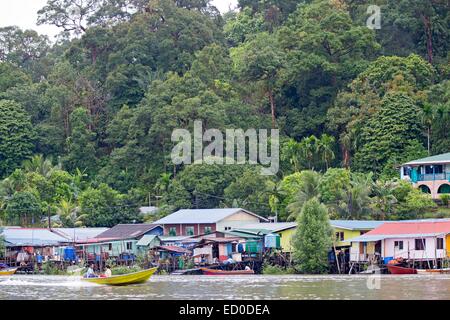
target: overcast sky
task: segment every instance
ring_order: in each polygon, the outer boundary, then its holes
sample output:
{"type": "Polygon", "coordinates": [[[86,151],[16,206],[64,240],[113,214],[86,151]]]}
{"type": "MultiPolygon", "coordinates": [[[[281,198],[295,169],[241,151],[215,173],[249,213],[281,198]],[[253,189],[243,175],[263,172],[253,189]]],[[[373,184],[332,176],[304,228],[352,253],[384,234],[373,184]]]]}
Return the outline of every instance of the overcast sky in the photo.
{"type": "MultiPolygon", "coordinates": [[[[33,29],[41,33],[49,35],[51,37],[55,35],[60,31],[55,27],[44,25],[38,26],[36,25],[37,17],[37,11],[43,7],[46,4],[47,0],[2,0],[0,15],[0,27],[15,25],[23,29],[33,29]]],[[[238,0],[213,0],[212,3],[222,12],[228,11],[229,6],[235,7],[238,0]]]]}

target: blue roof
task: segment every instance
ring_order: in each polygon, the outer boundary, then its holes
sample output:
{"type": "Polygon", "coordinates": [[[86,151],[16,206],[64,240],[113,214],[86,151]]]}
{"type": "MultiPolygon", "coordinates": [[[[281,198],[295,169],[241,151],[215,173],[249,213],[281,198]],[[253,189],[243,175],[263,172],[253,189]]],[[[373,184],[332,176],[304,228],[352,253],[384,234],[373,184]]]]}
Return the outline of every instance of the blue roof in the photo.
{"type": "Polygon", "coordinates": [[[266,221],[268,220],[255,214],[247,210],[240,208],[224,208],[220,209],[183,209],[175,212],[157,221],[153,222],[155,224],[188,224],[211,223],[216,223],[240,211],[242,211],[259,218],[262,221],[266,221]]]}
{"type": "Polygon", "coordinates": [[[386,221],[363,220],[362,220],[330,220],[330,223],[332,227],[334,227],[351,230],[372,230],[386,222],[386,221]]]}

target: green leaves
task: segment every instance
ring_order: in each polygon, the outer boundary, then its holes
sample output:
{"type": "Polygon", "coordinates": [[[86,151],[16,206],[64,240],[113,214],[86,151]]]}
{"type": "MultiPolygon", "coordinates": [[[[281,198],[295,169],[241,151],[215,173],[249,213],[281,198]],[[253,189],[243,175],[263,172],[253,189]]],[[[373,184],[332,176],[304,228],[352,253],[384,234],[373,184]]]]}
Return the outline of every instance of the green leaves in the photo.
{"type": "Polygon", "coordinates": [[[23,160],[29,158],[32,154],[34,147],[35,134],[29,117],[20,105],[15,102],[7,100],[0,100],[0,177],[4,177],[12,172],[14,169],[19,167],[23,160]]]}
{"type": "Polygon", "coordinates": [[[328,253],[332,246],[332,230],[329,222],[328,211],[325,205],[321,204],[317,198],[313,198],[304,203],[297,220],[298,225],[296,233],[293,239],[294,252],[293,253],[294,261],[297,267],[302,273],[317,274],[326,273],[328,270],[328,253]]]}

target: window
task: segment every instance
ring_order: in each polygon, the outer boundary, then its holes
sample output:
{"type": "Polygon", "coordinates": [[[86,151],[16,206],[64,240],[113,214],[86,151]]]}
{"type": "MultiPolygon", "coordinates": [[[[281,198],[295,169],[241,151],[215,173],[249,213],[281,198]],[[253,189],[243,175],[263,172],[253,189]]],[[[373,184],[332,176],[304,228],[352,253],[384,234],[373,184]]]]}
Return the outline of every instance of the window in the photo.
{"type": "Polygon", "coordinates": [[[403,241],[395,241],[394,244],[395,249],[399,250],[403,250],[403,241]]]}
{"type": "Polygon", "coordinates": [[[133,243],[131,242],[127,242],[126,245],[127,250],[132,250],[132,247],[133,243]]]}
{"type": "Polygon", "coordinates": [[[185,229],[186,235],[191,236],[195,235],[194,234],[194,227],[186,227],[185,229]]]}
{"type": "Polygon", "coordinates": [[[437,238],[436,241],[436,249],[444,249],[444,239],[442,238],[437,238]]]}
{"type": "Polygon", "coordinates": [[[212,232],[212,228],[209,226],[205,226],[204,229],[204,233],[206,234],[210,234],[212,232]]]}
{"type": "Polygon", "coordinates": [[[109,243],[108,246],[108,251],[112,251],[112,243],[109,243]]]}
{"type": "Polygon", "coordinates": [[[177,236],[177,231],[176,227],[170,227],[169,230],[169,236],[177,236]]]}
{"type": "Polygon", "coordinates": [[[415,239],[415,250],[425,250],[426,245],[424,244],[426,243],[425,239],[415,239]]]}
{"type": "Polygon", "coordinates": [[[339,241],[344,241],[344,232],[336,232],[336,240],[339,241]]]}
{"type": "Polygon", "coordinates": [[[403,167],[403,172],[404,176],[410,176],[411,174],[411,167],[403,167]]]}
{"type": "Polygon", "coordinates": [[[224,230],[226,231],[231,230],[231,227],[225,227],[224,230]]]}

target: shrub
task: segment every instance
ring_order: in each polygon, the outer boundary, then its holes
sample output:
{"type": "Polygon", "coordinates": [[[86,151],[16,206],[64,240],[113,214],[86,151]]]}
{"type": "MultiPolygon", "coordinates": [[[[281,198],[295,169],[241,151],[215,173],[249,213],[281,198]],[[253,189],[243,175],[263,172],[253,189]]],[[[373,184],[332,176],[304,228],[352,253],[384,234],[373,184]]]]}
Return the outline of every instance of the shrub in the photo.
{"type": "Polygon", "coordinates": [[[284,268],[280,266],[276,265],[271,265],[265,264],[263,267],[262,273],[266,275],[279,275],[290,274],[294,274],[296,273],[294,269],[292,268],[284,268]]]}
{"type": "Polygon", "coordinates": [[[441,200],[443,205],[447,207],[449,206],[450,198],[450,194],[441,194],[440,196],[440,200],[441,200]]]}

